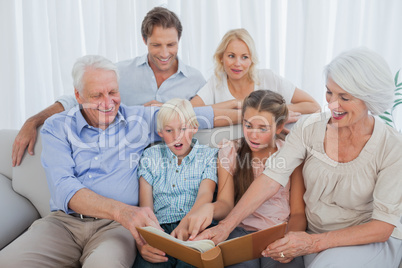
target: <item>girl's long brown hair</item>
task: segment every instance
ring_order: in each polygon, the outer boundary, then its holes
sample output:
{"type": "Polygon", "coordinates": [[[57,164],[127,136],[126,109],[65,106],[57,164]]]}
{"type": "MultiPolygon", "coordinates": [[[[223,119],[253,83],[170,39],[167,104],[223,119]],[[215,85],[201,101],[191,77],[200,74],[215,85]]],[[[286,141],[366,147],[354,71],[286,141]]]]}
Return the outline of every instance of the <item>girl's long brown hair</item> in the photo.
{"type": "MultiPolygon", "coordinates": [[[[277,126],[280,126],[286,122],[288,115],[288,111],[286,103],[282,96],[279,94],[270,90],[258,90],[253,92],[244,100],[242,110],[242,118],[244,118],[244,114],[247,108],[253,108],[260,112],[268,112],[273,115],[277,126]]],[[[254,179],[252,160],[252,152],[244,138],[242,136],[236,158],[234,176],[233,174],[235,193],[235,203],[237,203],[251,184],[254,179]]],[[[280,136],[276,138],[284,138],[284,136],[280,136]]]]}

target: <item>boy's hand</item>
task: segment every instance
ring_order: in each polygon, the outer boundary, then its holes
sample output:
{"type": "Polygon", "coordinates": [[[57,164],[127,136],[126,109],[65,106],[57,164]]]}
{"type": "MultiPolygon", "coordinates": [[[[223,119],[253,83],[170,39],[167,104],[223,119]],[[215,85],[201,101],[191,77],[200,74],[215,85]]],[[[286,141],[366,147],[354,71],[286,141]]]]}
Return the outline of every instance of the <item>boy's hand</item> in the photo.
{"type": "Polygon", "coordinates": [[[197,210],[192,213],[188,215],[189,229],[188,228],[189,232],[190,235],[189,240],[193,240],[197,235],[208,227],[212,222],[213,218],[214,208],[212,203],[206,203],[197,210]]]}
{"type": "Polygon", "coordinates": [[[177,227],[169,234],[176,238],[184,241],[188,240],[189,236],[188,222],[186,218],[186,217],[182,219],[177,227]]]}
{"type": "Polygon", "coordinates": [[[162,251],[149,245],[150,244],[145,244],[143,245],[137,244],[137,248],[144,260],[145,260],[152,263],[156,263],[167,262],[168,260],[165,253],[162,251]]]}
{"type": "Polygon", "coordinates": [[[199,233],[205,229],[212,223],[213,215],[213,207],[212,203],[206,203],[200,207],[196,210],[189,213],[183,218],[179,225],[171,234],[173,236],[184,241],[189,240],[193,240],[199,233]]]}

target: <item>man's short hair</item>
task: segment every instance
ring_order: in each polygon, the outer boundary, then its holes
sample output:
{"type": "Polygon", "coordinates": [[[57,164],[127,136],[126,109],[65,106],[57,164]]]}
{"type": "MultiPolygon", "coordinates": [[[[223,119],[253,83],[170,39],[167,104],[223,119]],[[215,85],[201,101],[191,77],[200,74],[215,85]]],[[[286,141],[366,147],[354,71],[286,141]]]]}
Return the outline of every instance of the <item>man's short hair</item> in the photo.
{"type": "Polygon", "coordinates": [[[74,88],[78,90],[78,92],[82,93],[83,87],[83,77],[85,73],[88,69],[99,69],[109,71],[114,71],[116,75],[117,80],[119,79],[119,75],[118,70],[115,64],[109,60],[102,56],[96,55],[87,55],[80,58],[78,58],[73,67],[72,72],[73,82],[74,88]]]}
{"type": "Polygon", "coordinates": [[[186,99],[174,98],[163,104],[158,112],[157,119],[157,132],[161,132],[164,127],[165,126],[174,119],[178,119],[183,122],[195,128],[198,128],[199,124],[194,110],[190,102],[186,99]]]}
{"type": "Polygon", "coordinates": [[[165,29],[170,28],[175,28],[178,33],[178,39],[180,40],[182,32],[182,25],[177,15],[173,12],[165,8],[161,7],[155,7],[147,13],[143,20],[141,28],[141,33],[144,40],[147,41],[147,38],[152,35],[153,30],[154,26],[160,26],[165,29]]]}

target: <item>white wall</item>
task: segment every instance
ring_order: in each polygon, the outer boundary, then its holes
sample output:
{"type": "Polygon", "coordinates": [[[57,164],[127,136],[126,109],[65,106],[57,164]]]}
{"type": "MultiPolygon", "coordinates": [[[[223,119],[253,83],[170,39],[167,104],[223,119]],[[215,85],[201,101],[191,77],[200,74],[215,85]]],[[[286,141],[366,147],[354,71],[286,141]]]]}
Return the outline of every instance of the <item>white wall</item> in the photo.
{"type": "MultiPolygon", "coordinates": [[[[402,24],[402,1],[396,0],[275,0],[175,0],[171,1],[143,0],[0,0],[0,7],[0,74],[0,80],[3,111],[0,115],[0,128],[19,128],[27,118],[53,103],[58,96],[72,93],[72,81],[70,72],[75,59],[85,54],[101,54],[116,62],[146,53],[146,48],[142,41],[140,30],[141,21],[149,9],[155,6],[162,5],[178,13],[184,28],[180,45],[179,56],[187,63],[199,69],[207,79],[213,72],[212,56],[219,41],[227,30],[242,27],[247,29],[255,40],[260,61],[259,67],[272,69],[315,97],[321,105],[325,106],[324,95],[325,82],[322,75],[323,66],[342,51],[359,46],[365,46],[378,52],[386,59],[394,73],[402,67],[402,35],[400,31],[402,24]]],[[[399,115],[398,124],[402,119],[399,115]]]]}

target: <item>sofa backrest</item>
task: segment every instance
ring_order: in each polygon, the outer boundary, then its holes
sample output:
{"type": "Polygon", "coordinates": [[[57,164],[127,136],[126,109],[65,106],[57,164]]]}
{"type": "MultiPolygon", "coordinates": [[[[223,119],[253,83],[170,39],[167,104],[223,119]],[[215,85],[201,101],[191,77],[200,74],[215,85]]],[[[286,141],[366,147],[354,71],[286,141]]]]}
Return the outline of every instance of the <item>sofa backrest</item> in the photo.
{"type": "Polygon", "coordinates": [[[7,177],[11,179],[13,170],[12,165],[12,161],[11,157],[12,151],[12,147],[14,139],[18,132],[17,130],[1,129],[0,132],[0,146],[1,150],[0,155],[0,174],[2,174],[7,177]]]}
{"type": "MultiPolygon", "coordinates": [[[[11,160],[11,156],[12,144],[16,135],[18,134],[18,130],[2,130],[0,133],[0,148],[1,148],[7,151],[1,155],[0,162],[0,173],[12,180],[12,186],[14,191],[28,199],[35,207],[41,216],[43,217],[50,213],[50,205],[49,207],[50,194],[48,188],[45,172],[42,166],[40,158],[42,147],[40,134],[38,134],[37,141],[34,150],[34,155],[25,154],[21,165],[17,167],[12,167],[11,160]]],[[[236,125],[229,127],[220,127],[212,129],[199,130],[195,136],[201,144],[207,144],[212,147],[218,146],[222,139],[234,139],[240,137],[242,134],[242,129],[240,125],[236,125]]],[[[39,129],[37,133],[41,133],[39,129]]]]}

